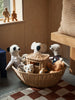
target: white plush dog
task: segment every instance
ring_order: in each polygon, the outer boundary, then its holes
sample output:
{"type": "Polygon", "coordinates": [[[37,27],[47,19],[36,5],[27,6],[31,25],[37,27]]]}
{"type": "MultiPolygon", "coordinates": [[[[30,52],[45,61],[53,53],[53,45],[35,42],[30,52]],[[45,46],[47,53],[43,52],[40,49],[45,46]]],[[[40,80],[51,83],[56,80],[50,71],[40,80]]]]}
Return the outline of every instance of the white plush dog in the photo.
{"type": "Polygon", "coordinates": [[[15,45],[12,45],[6,49],[8,50],[6,51],[10,52],[11,58],[11,59],[6,67],[6,71],[8,69],[14,64],[15,68],[16,67],[20,64],[21,64],[21,60],[22,60],[19,54],[20,48],[18,45],[14,44],[15,45]]]}
{"type": "Polygon", "coordinates": [[[63,58],[61,58],[60,51],[60,45],[58,44],[54,44],[50,46],[50,50],[53,52],[54,56],[49,58],[54,61],[53,62],[53,63],[57,61],[58,60],[63,60],[63,58]]]}
{"type": "Polygon", "coordinates": [[[31,50],[34,50],[34,53],[41,52],[42,53],[46,52],[47,48],[48,47],[44,44],[39,42],[33,42],[31,45],[31,50]]]}

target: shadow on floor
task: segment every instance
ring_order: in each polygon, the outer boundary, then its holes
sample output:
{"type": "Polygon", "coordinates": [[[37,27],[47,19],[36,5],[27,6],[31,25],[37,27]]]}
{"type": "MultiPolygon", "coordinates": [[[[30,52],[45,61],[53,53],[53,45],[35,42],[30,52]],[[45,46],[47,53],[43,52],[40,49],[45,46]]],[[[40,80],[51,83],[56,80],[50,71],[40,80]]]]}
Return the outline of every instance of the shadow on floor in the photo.
{"type": "Polygon", "coordinates": [[[7,78],[0,78],[0,95],[2,95],[6,93],[10,92],[19,88],[23,87],[27,88],[28,86],[22,83],[20,80],[12,70],[9,70],[7,73],[7,78]]]}

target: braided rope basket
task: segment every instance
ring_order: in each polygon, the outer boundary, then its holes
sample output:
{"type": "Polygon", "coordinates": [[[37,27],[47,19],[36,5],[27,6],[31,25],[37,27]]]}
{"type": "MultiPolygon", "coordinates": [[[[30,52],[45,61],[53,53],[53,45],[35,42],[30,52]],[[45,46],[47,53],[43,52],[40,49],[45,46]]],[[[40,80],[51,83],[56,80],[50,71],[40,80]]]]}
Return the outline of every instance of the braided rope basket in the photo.
{"type": "Polygon", "coordinates": [[[53,86],[58,83],[64,73],[66,67],[63,68],[63,70],[58,71],[54,73],[45,73],[41,74],[27,73],[17,70],[13,65],[12,68],[16,74],[20,79],[22,82],[30,86],[40,88],[50,87],[53,86]]]}

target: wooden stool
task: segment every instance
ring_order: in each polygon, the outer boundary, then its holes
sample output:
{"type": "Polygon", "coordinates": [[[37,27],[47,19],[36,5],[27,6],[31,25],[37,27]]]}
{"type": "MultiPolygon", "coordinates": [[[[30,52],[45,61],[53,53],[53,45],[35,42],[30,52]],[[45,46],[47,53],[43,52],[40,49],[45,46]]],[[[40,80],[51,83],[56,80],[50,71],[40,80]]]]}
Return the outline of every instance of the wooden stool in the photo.
{"type": "Polygon", "coordinates": [[[62,34],[58,32],[55,32],[51,33],[51,40],[59,43],[62,44],[69,46],[70,46],[70,72],[75,75],[75,37],[70,36],[63,34],[62,34]]]}

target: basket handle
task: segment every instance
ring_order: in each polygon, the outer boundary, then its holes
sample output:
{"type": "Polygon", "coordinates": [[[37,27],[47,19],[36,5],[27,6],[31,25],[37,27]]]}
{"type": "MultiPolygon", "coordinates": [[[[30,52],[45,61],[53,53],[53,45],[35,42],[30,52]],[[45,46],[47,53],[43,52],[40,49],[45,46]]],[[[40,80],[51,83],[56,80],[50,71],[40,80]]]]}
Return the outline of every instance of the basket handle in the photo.
{"type": "Polygon", "coordinates": [[[16,72],[17,69],[13,66],[12,65],[12,69],[16,72]]]}

